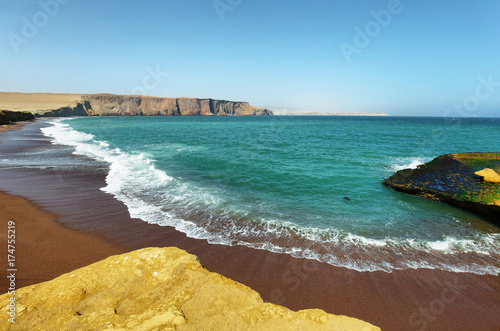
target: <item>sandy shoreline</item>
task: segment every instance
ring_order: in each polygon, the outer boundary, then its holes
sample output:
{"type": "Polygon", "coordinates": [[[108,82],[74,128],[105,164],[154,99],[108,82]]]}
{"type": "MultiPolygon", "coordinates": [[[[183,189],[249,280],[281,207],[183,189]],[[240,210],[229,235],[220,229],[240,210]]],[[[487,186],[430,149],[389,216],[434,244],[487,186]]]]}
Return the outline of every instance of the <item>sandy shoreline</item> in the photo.
{"type": "MultiPolygon", "coordinates": [[[[1,195],[2,225],[9,217],[5,211],[27,223],[19,231],[20,245],[30,247],[47,261],[52,261],[56,266],[29,271],[39,261],[34,253],[23,255],[27,275],[33,275],[33,284],[38,279],[51,279],[71,268],[92,263],[91,259],[99,259],[123,250],[130,250],[151,246],[176,246],[198,256],[202,264],[208,269],[245,284],[260,293],[263,299],[292,309],[319,308],[331,313],[355,317],[379,326],[384,330],[492,330],[500,328],[500,284],[499,277],[421,269],[386,272],[358,272],[321,263],[239,246],[232,247],[208,244],[205,240],[190,239],[172,228],[148,224],[130,217],[125,206],[99,189],[104,186],[104,171],[100,174],[62,172],[57,169],[0,169],[0,190],[29,199],[49,213],[37,209],[24,199],[1,195]],[[41,232],[34,232],[29,219],[41,219],[43,214],[45,225],[50,223],[59,228],[58,233],[62,236],[42,235],[43,241],[34,239],[41,232]],[[63,248],[67,251],[63,257],[59,254],[61,239],[72,235],[81,236],[79,245],[63,248]]],[[[13,131],[0,133],[0,153],[10,153],[50,143],[38,134],[40,121],[13,131]]],[[[74,240],[66,240],[65,245],[74,240]]],[[[26,276],[27,286],[30,277],[26,276]]]]}
{"type": "Polygon", "coordinates": [[[9,124],[1,125],[0,126],[0,133],[2,132],[9,131],[17,129],[30,122],[24,121],[20,121],[22,122],[17,122],[9,124]]]}
{"type": "MultiPolygon", "coordinates": [[[[56,275],[60,275],[81,267],[101,260],[109,256],[122,253],[126,250],[103,240],[100,236],[92,233],[87,233],[66,229],[57,222],[57,216],[39,208],[28,200],[0,192],[0,222],[2,226],[0,230],[2,241],[7,237],[7,225],[9,221],[15,222],[16,240],[16,250],[14,255],[18,272],[16,276],[16,284],[17,288],[53,279],[56,275]]],[[[8,286],[8,280],[6,276],[6,269],[1,269],[0,274],[0,293],[5,293],[8,286]]]]}

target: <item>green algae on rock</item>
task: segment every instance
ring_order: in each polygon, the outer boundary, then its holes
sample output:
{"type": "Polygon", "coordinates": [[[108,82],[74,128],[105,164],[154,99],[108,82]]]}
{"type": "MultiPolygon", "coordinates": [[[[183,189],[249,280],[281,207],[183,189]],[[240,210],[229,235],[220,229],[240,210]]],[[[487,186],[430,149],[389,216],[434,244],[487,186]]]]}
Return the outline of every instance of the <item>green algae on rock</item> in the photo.
{"type": "MultiPolygon", "coordinates": [[[[15,290],[16,314],[16,323],[9,322],[7,318],[0,320],[0,330],[296,330],[381,330],[377,327],[354,318],[330,314],[318,309],[310,309],[294,312],[284,307],[263,302],[259,294],[248,287],[205,269],[195,256],[177,248],[147,248],[120,255],[113,256],[91,265],[60,276],[50,281],[15,290]]],[[[0,297],[0,314],[7,317],[11,295],[7,293],[0,297]]]]}
{"type": "Polygon", "coordinates": [[[481,215],[500,225],[500,184],[486,181],[475,173],[489,167],[498,174],[500,171],[500,152],[493,153],[462,153],[442,155],[416,169],[406,169],[399,171],[389,178],[384,180],[383,184],[398,191],[423,197],[432,200],[446,203],[463,208],[481,215]]]}

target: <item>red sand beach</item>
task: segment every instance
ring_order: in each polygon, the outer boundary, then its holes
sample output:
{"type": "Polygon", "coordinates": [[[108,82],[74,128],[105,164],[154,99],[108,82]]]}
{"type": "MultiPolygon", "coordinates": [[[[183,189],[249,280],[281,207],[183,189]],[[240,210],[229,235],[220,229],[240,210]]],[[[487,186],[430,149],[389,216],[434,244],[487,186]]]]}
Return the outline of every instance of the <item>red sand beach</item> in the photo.
{"type": "MultiPolygon", "coordinates": [[[[500,278],[496,276],[483,276],[426,269],[385,272],[359,272],[326,264],[239,246],[232,247],[208,244],[205,240],[191,239],[172,228],[148,224],[140,220],[131,218],[125,206],[98,188],[104,187],[104,172],[100,174],[60,171],[56,168],[45,169],[0,168],[0,190],[8,194],[0,194],[1,246],[5,247],[8,220],[15,220],[17,232],[17,247],[18,287],[52,279],[61,274],[114,254],[150,246],[177,246],[197,256],[206,268],[247,285],[261,294],[263,299],[293,309],[320,308],[330,313],[346,315],[364,320],[387,330],[500,330],[500,278]]],[[[10,131],[0,132],[0,154],[12,153],[50,143],[39,135],[40,121],[10,131]]],[[[2,268],[1,294],[7,291],[6,268],[2,268]]]]}

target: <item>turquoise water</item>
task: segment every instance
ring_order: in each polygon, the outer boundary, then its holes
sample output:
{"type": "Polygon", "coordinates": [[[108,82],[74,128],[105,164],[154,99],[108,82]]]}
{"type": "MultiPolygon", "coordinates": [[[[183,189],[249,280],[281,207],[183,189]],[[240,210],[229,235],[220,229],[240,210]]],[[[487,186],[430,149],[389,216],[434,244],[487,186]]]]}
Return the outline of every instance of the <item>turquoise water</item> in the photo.
{"type": "Polygon", "coordinates": [[[267,117],[129,117],[83,118],[53,121],[52,126],[42,130],[57,143],[75,147],[75,157],[84,157],[109,162],[110,168],[103,190],[113,195],[127,205],[132,216],[140,218],[147,222],[172,226],[192,237],[228,245],[241,245],[313,259],[358,270],[390,270],[410,268],[437,268],[451,271],[496,274],[500,273],[500,230],[474,215],[456,208],[395,192],[383,186],[381,181],[400,169],[416,166],[442,154],[455,152],[500,151],[500,119],[440,119],[436,118],[271,116],[267,117]]]}

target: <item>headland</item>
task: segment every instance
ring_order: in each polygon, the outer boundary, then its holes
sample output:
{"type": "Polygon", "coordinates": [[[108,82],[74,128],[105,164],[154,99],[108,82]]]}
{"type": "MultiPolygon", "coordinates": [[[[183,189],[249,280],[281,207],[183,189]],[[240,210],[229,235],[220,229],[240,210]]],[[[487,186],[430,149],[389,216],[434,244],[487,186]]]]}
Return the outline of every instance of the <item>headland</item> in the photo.
{"type": "Polygon", "coordinates": [[[0,110],[4,110],[30,112],[37,117],[86,116],[236,116],[273,115],[272,111],[268,109],[253,107],[247,102],[238,102],[205,98],[169,98],[146,96],[103,94],[69,94],[0,92],[0,110]]]}

